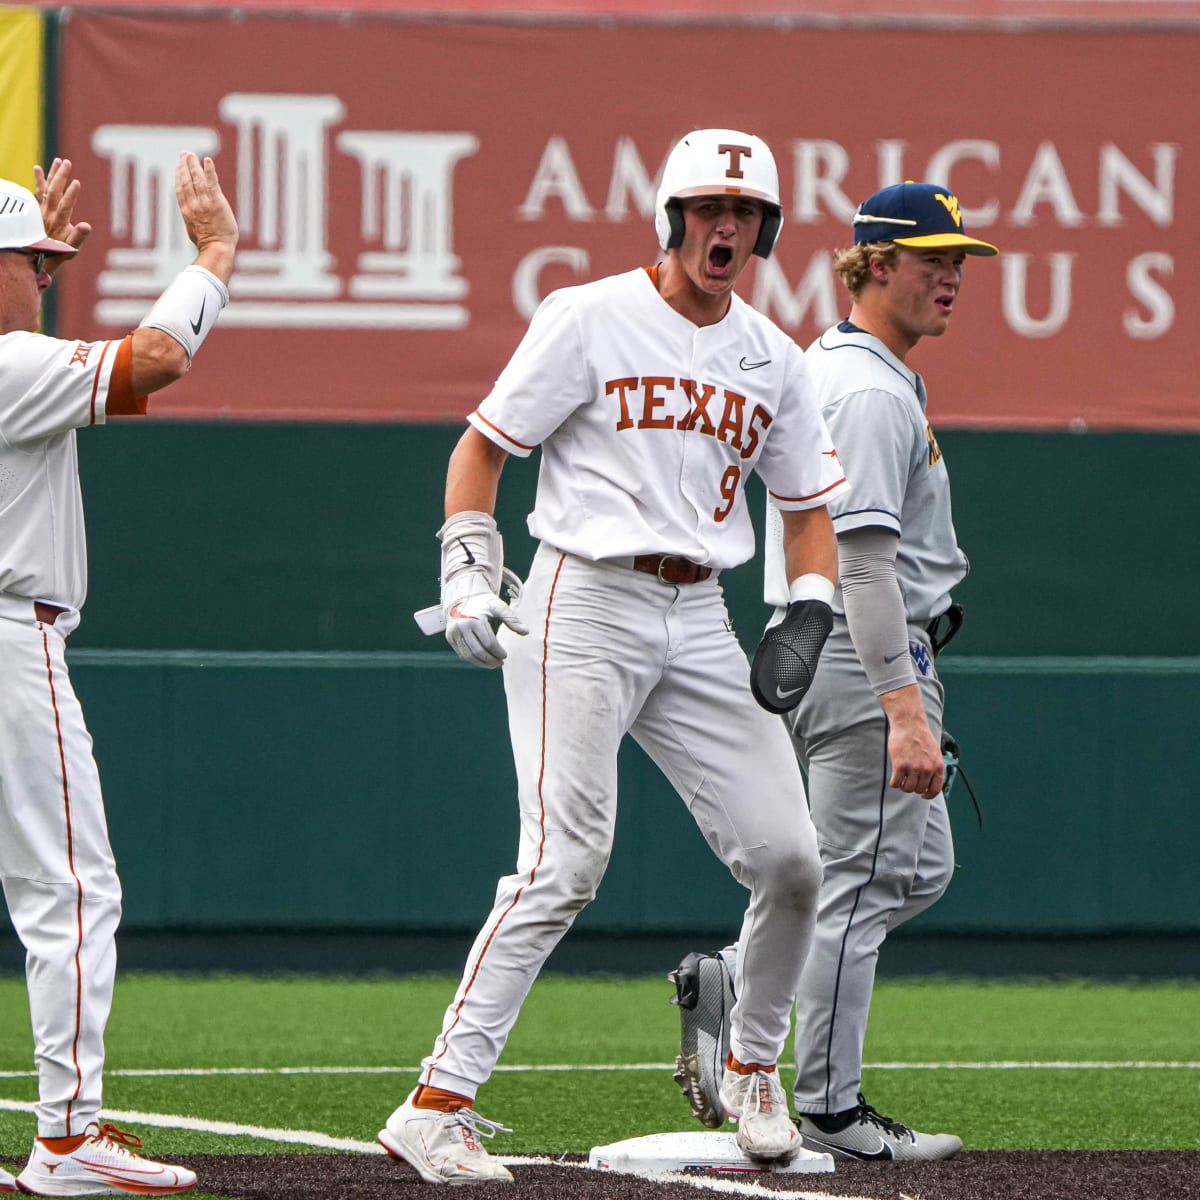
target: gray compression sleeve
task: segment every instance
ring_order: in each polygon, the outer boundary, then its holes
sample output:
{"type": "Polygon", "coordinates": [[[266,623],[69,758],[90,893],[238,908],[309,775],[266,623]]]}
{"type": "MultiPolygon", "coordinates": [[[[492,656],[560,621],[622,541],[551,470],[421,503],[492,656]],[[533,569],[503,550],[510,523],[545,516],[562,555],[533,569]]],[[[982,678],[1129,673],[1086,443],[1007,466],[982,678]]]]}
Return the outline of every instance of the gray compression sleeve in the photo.
{"type": "Polygon", "coordinates": [[[915,672],[910,654],[905,605],[896,576],[897,535],[887,528],[872,526],[853,530],[838,536],[839,573],[846,619],[854,646],[873,690],[878,695],[915,683],[915,672]]]}

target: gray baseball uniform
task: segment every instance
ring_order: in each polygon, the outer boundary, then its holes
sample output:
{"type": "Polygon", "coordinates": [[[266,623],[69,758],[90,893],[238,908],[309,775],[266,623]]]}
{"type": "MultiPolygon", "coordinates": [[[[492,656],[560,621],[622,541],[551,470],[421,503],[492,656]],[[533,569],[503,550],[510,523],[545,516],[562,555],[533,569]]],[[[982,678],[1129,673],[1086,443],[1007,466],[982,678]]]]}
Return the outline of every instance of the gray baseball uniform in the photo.
{"type": "MultiPolygon", "coordinates": [[[[845,571],[834,601],[835,620],[810,692],[788,718],[797,754],[807,773],[810,810],[817,830],[824,870],[815,940],[800,981],[796,1011],[796,1107],[799,1112],[837,1112],[854,1106],[861,1086],[862,1051],[879,948],[887,933],[933,903],[947,887],[953,870],[952,838],[945,799],[925,800],[890,787],[886,718],[851,637],[844,609],[845,571]]],[[[805,354],[823,412],[852,488],[829,503],[842,552],[858,532],[884,531],[899,538],[894,569],[905,607],[908,644],[882,656],[894,687],[916,681],[934,738],[940,737],[944,699],[926,626],[949,607],[952,589],[969,570],[953,531],[947,470],[926,416],[924,382],[877,338],[844,321],[821,335],[805,354]]],[[[771,512],[768,521],[766,599],[785,606],[787,593],[778,538],[778,514],[771,512]]]]}

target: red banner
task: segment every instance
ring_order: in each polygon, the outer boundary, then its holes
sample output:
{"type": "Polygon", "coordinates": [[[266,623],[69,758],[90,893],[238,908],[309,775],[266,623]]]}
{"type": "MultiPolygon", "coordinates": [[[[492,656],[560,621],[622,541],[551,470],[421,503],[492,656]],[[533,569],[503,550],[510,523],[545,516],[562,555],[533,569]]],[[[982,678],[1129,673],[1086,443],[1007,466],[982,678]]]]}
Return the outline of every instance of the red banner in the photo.
{"type": "Polygon", "coordinates": [[[655,178],[674,139],[694,126],[734,126],[765,136],[779,161],[786,221],[776,257],[751,267],[739,290],[803,344],[849,309],[828,257],[846,242],[853,207],[880,186],[908,177],[946,183],[959,195],[969,231],[1001,246],[999,259],[970,259],[950,333],[921,343],[910,361],[928,380],[933,420],[942,427],[1200,429],[1200,287],[1187,246],[1185,198],[1200,193],[1200,107],[1181,101],[1193,91],[1200,34],[775,29],[766,27],[482,23],[299,16],[126,16],[80,10],[63,26],[58,151],[72,158],[86,188],[78,215],[95,226],[85,252],[59,276],[58,327],[65,335],[112,336],[133,327],[190,255],[169,185],[181,149],[214,155],[243,231],[231,302],[192,375],[151,405],[159,418],[458,420],[483,397],[548,290],[655,260],[652,213],[655,178]]]}
{"type": "MultiPolygon", "coordinates": [[[[531,17],[616,17],[629,20],[719,20],[724,24],[762,20],[859,26],[865,23],[941,25],[960,27],[966,22],[1019,22],[1022,27],[1050,24],[1076,26],[1097,23],[1182,26],[1200,20],[1200,0],[851,0],[737,0],[587,0],[441,0],[436,9],[440,17],[469,15],[524,22],[531,17]]],[[[256,11],[277,10],[294,16],[297,11],[416,13],[427,18],[431,10],[430,0],[206,0],[206,7],[256,11]]],[[[178,7],[177,0],[121,0],[120,8],[166,11],[178,7]]],[[[72,8],[113,8],[113,0],[73,0],[72,8]]]]}

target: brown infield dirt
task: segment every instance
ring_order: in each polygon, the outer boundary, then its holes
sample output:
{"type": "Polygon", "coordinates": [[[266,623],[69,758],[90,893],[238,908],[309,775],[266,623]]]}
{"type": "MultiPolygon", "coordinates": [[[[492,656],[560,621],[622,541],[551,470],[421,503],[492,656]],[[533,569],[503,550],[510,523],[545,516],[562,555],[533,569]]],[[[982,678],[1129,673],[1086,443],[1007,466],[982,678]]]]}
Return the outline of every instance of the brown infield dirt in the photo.
{"type": "MultiPolygon", "coordinates": [[[[1200,1151],[968,1151],[951,1161],[931,1163],[837,1163],[834,1174],[738,1175],[736,1193],[777,1191],[797,1195],[861,1197],[865,1200],[1200,1200],[1200,1151]]],[[[422,1182],[408,1165],[383,1156],[344,1154],[185,1156],[178,1160],[199,1173],[198,1191],[251,1200],[319,1200],[344,1197],[365,1200],[425,1200],[442,1190],[422,1182]]],[[[732,1194],[680,1182],[584,1169],[585,1156],[568,1155],[557,1161],[513,1165],[514,1183],[473,1185],[464,1193],[482,1200],[703,1200],[705,1196],[732,1194]]]]}

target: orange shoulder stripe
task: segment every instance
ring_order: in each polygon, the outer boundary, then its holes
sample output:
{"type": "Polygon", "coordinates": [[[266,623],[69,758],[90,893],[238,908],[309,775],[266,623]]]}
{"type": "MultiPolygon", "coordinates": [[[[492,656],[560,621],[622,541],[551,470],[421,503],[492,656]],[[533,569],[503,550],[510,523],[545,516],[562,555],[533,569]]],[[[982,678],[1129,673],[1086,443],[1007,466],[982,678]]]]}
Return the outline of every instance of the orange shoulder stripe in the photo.
{"type": "Polygon", "coordinates": [[[135,395],[132,380],[132,333],[120,341],[110,377],[106,410],[108,415],[143,415],[147,409],[147,397],[135,395]]]}

